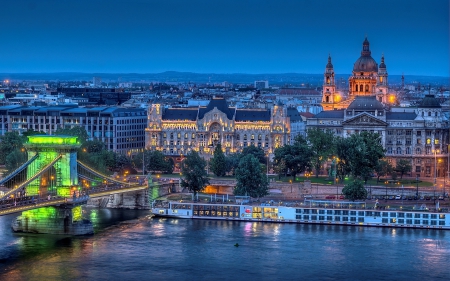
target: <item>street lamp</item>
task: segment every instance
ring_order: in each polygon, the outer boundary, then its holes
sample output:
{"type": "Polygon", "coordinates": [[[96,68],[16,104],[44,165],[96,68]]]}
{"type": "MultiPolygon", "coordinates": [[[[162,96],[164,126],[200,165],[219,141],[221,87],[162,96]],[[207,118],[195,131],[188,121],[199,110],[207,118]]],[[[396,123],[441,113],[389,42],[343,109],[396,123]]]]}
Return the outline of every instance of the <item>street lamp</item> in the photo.
{"type": "Polygon", "coordinates": [[[439,150],[435,149],[437,150],[433,150],[434,154],[435,161],[435,165],[434,182],[434,205],[436,202],[436,190],[437,174],[437,167],[436,154],[439,153],[439,150]]]}
{"type": "Polygon", "coordinates": [[[419,178],[417,174],[416,177],[416,197],[419,198],[418,191],[418,186],[419,178]]]}
{"type": "Polygon", "coordinates": [[[385,202],[387,202],[387,196],[388,198],[387,193],[387,187],[388,181],[385,181],[385,189],[386,193],[385,198],[385,202]]]}
{"type": "Polygon", "coordinates": [[[291,187],[291,194],[293,190],[292,187],[292,179],[289,180],[291,187]]]}

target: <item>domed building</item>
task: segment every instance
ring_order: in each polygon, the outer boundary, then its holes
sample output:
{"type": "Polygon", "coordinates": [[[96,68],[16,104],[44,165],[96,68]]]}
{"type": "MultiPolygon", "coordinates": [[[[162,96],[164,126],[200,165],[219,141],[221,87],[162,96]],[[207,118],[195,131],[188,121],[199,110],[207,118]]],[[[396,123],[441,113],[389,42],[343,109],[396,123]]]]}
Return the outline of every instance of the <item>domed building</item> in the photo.
{"type": "Polygon", "coordinates": [[[329,110],[344,109],[358,96],[374,96],[379,101],[383,103],[387,103],[388,82],[387,81],[388,76],[384,60],[384,56],[382,56],[380,65],[372,58],[371,54],[369,41],[365,38],[362,48],[361,55],[354,64],[352,74],[349,78],[349,83],[348,98],[344,99],[340,94],[336,93],[335,79],[334,78],[335,75],[333,66],[331,62],[331,56],[329,56],[324,75],[322,106],[325,111],[329,110]]]}

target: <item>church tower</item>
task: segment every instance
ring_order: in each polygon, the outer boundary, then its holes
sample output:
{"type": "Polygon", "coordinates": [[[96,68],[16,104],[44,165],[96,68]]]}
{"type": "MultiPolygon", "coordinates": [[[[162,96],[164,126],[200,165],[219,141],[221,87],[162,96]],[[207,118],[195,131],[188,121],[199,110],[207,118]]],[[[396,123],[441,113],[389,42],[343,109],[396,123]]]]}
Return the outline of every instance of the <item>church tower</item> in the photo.
{"type": "Polygon", "coordinates": [[[335,75],[333,66],[331,62],[331,56],[329,55],[324,75],[323,92],[322,101],[321,105],[322,105],[324,111],[331,110],[333,110],[336,102],[340,102],[337,99],[335,82],[335,75]]]}
{"type": "Polygon", "coordinates": [[[384,53],[381,58],[381,62],[378,69],[378,75],[376,91],[377,100],[381,102],[386,103],[388,102],[387,98],[388,88],[388,74],[386,68],[386,66],[384,60],[384,53]]]}

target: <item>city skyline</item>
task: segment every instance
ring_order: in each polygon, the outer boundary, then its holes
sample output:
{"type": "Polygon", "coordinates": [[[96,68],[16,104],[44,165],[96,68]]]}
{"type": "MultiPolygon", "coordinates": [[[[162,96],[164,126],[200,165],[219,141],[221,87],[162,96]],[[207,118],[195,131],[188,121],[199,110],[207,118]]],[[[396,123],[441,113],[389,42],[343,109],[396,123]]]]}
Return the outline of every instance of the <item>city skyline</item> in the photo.
{"type": "Polygon", "coordinates": [[[350,73],[354,63],[359,56],[364,38],[368,37],[373,58],[378,62],[384,53],[388,74],[401,75],[449,76],[449,1],[377,1],[376,5],[362,5],[357,1],[346,1],[342,3],[334,1],[229,1],[211,1],[196,0],[185,3],[181,1],[169,1],[115,0],[106,2],[98,0],[62,1],[42,1],[37,4],[33,1],[20,0],[3,3],[5,14],[1,21],[7,28],[3,31],[4,41],[0,48],[0,73],[94,72],[99,73],[158,73],[168,71],[207,73],[247,73],[251,74],[274,73],[323,73],[329,53],[331,54],[336,74],[350,73]]]}

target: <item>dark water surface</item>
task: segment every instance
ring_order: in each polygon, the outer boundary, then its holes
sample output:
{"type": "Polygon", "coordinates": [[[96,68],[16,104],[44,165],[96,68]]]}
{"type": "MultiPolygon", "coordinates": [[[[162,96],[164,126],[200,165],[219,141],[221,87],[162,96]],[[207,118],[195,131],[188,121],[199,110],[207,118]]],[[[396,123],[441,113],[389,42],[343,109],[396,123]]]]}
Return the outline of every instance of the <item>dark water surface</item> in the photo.
{"type": "Polygon", "coordinates": [[[0,216],[0,280],[250,280],[450,280],[450,231],[307,225],[218,221],[150,218],[148,211],[93,209],[85,211],[85,215],[93,221],[96,232],[94,236],[80,237],[67,237],[43,235],[15,234],[10,230],[10,224],[14,216],[0,216]]]}

